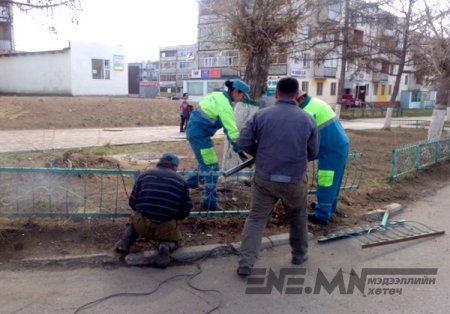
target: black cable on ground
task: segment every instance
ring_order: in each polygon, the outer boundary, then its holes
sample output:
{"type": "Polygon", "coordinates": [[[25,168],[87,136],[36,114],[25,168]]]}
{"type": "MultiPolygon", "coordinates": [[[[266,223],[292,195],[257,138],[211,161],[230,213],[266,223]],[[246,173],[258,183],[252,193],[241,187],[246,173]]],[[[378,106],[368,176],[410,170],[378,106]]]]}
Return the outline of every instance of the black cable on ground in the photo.
{"type": "Polygon", "coordinates": [[[213,289],[204,289],[196,287],[191,281],[203,272],[201,265],[207,258],[211,256],[217,251],[225,248],[230,249],[233,254],[237,254],[237,250],[231,246],[220,246],[222,247],[217,247],[198,258],[186,261],[181,261],[174,259],[175,262],[190,263],[194,263],[197,268],[197,272],[190,274],[181,274],[172,276],[164,280],[158,284],[155,288],[148,292],[126,293],[127,292],[118,293],[103,297],[85,304],[77,308],[73,313],[76,314],[91,307],[99,304],[107,300],[117,297],[129,297],[148,296],[154,293],[159,290],[161,286],[170,281],[177,278],[184,277],[188,277],[186,281],[189,287],[197,291],[205,293],[209,292],[213,292],[219,294],[220,296],[218,304],[214,307],[206,312],[204,314],[209,314],[220,308],[222,304],[222,294],[219,290],[213,289]]]}

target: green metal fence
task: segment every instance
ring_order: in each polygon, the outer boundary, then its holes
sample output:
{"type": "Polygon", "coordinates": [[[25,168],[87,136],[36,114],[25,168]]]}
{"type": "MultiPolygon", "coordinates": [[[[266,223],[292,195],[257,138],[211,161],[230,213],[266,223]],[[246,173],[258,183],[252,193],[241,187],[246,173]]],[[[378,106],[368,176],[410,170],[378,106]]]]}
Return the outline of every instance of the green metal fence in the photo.
{"type": "MultiPolygon", "coordinates": [[[[381,117],[385,117],[387,109],[385,108],[351,108],[345,109],[345,108],[341,110],[340,118],[343,119],[370,118],[381,117]]],[[[402,117],[403,115],[403,109],[401,108],[394,108],[392,115],[394,117],[402,117]]]]}
{"type": "MultiPolygon", "coordinates": [[[[0,168],[0,216],[14,217],[97,218],[127,217],[129,214],[128,197],[139,174],[139,170],[99,169],[32,168],[0,168]]],[[[179,171],[181,175],[185,177],[192,175],[216,175],[219,179],[218,183],[219,205],[225,210],[220,212],[203,212],[194,210],[190,216],[227,215],[244,215],[248,213],[251,198],[250,179],[253,173],[252,171],[243,171],[225,180],[220,172],[209,173],[192,171],[179,171]]],[[[349,155],[346,171],[341,190],[352,190],[358,188],[362,174],[362,153],[353,153],[349,155]]],[[[191,191],[191,196],[194,202],[194,208],[198,209],[204,190],[200,188],[191,191]]],[[[315,193],[315,163],[311,164],[309,177],[310,193],[315,193]]]]}
{"type": "MultiPolygon", "coordinates": [[[[405,118],[402,118],[398,119],[392,119],[391,123],[392,127],[405,128],[422,128],[422,129],[431,127],[430,126],[431,122],[430,120],[421,119],[405,118]]],[[[445,121],[443,126],[446,131],[450,126],[450,122],[446,121],[445,121]]]]}
{"type": "Polygon", "coordinates": [[[434,141],[424,141],[404,146],[393,150],[392,154],[390,174],[389,178],[391,183],[395,181],[398,178],[414,172],[444,160],[450,158],[450,137],[449,137],[434,141]]]}

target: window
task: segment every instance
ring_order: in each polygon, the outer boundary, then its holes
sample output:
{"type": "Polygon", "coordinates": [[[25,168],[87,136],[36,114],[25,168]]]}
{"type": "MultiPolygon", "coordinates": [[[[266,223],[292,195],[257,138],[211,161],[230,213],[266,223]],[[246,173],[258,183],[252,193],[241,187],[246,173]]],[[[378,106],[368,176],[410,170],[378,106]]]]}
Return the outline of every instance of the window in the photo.
{"type": "Polygon", "coordinates": [[[162,75],[164,74],[160,75],[160,81],[176,81],[176,75],[172,74],[174,75],[162,75]]]}
{"type": "Polygon", "coordinates": [[[160,53],[160,57],[163,58],[167,58],[176,57],[176,51],[163,51],[161,52],[160,53]]]}
{"type": "Polygon", "coordinates": [[[369,95],[369,84],[367,84],[365,85],[366,89],[366,95],[369,95]]]}
{"type": "Polygon", "coordinates": [[[109,80],[110,78],[110,62],[109,60],[101,59],[92,59],[92,78],[95,79],[100,79],[109,80]]]}
{"type": "Polygon", "coordinates": [[[201,53],[199,56],[199,67],[214,67],[218,66],[218,58],[215,53],[201,53]]]}
{"type": "Polygon", "coordinates": [[[195,67],[195,63],[193,62],[179,62],[179,69],[194,69],[195,67]]]}
{"type": "Polygon", "coordinates": [[[316,88],[316,95],[319,96],[323,95],[323,84],[322,82],[318,82],[316,88]]]}
{"type": "Polygon", "coordinates": [[[308,25],[304,25],[302,28],[302,33],[305,38],[310,38],[310,26],[308,25]]]}
{"type": "Polygon", "coordinates": [[[364,36],[364,32],[360,30],[354,30],[353,44],[354,43],[356,45],[361,45],[363,44],[364,36]]]}
{"type": "Polygon", "coordinates": [[[392,93],[392,85],[389,85],[388,90],[388,95],[390,96],[392,93]]]}
{"type": "Polygon", "coordinates": [[[421,99],[420,95],[420,91],[416,90],[414,91],[412,91],[411,98],[411,102],[419,102],[421,100],[420,97],[421,99]]]}
{"type": "Polygon", "coordinates": [[[203,96],[203,82],[187,82],[187,91],[190,95],[197,96],[203,96]]]}
{"type": "Polygon", "coordinates": [[[373,95],[376,96],[378,92],[378,85],[376,84],[374,84],[374,88],[373,95]]]}
{"type": "Polygon", "coordinates": [[[162,70],[167,69],[175,69],[176,65],[176,62],[161,62],[160,67],[162,70]]]}
{"type": "Polygon", "coordinates": [[[214,91],[221,91],[223,90],[224,82],[222,81],[209,81],[211,82],[207,82],[207,93],[210,93],[214,91]]]}
{"type": "Polygon", "coordinates": [[[333,82],[332,84],[331,82],[330,89],[330,94],[331,96],[335,96],[336,95],[337,83],[333,82]]]}
{"type": "Polygon", "coordinates": [[[405,75],[405,85],[409,84],[408,83],[408,75],[405,75]]]}
{"type": "Polygon", "coordinates": [[[385,90],[386,86],[387,85],[383,84],[381,86],[381,96],[384,96],[385,94],[385,90]]]}
{"type": "Polygon", "coordinates": [[[335,54],[334,53],[330,53],[325,57],[324,66],[324,67],[329,68],[337,68],[337,58],[335,54]]]}
{"type": "Polygon", "coordinates": [[[308,68],[310,67],[310,63],[311,57],[309,53],[305,53],[304,55],[303,53],[303,68],[307,69],[308,68]]]}
{"type": "Polygon", "coordinates": [[[309,82],[307,81],[302,81],[301,86],[301,90],[304,92],[308,93],[309,86],[309,82]]]}
{"type": "Polygon", "coordinates": [[[239,52],[235,51],[226,51],[228,52],[224,52],[220,59],[220,65],[225,66],[234,66],[239,64],[239,52]]]}

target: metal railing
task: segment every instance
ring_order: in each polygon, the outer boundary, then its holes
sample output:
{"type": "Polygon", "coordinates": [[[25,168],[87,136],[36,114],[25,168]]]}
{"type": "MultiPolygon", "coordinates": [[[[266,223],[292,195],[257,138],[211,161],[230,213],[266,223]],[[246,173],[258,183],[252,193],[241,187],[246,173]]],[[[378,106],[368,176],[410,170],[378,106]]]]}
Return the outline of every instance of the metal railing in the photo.
{"type": "MultiPolygon", "coordinates": [[[[350,119],[361,118],[384,117],[386,116],[386,108],[371,108],[367,106],[365,107],[367,108],[350,108],[346,109],[344,108],[342,109],[340,118],[344,118],[350,119]]],[[[401,108],[394,108],[392,115],[394,117],[399,117],[403,116],[403,109],[401,108]]]]}
{"type": "MultiPolygon", "coordinates": [[[[68,218],[103,218],[128,217],[130,213],[128,199],[135,181],[140,174],[140,170],[41,168],[0,168],[0,216],[15,217],[68,218]]],[[[195,207],[190,216],[247,215],[250,208],[251,194],[250,180],[253,171],[242,171],[230,177],[225,180],[220,171],[208,173],[195,171],[178,171],[185,178],[192,175],[213,175],[218,176],[218,185],[219,205],[225,210],[218,212],[197,211],[204,192],[202,188],[190,190],[195,207]]],[[[347,191],[357,189],[361,180],[363,164],[361,153],[351,153],[348,158],[347,166],[341,189],[347,191]]],[[[315,193],[316,172],[315,162],[309,169],[309,194],[315,193]]]]}
{"type": "Polygon", "coordinates": [[[392,151],[391,166],[389,179],[392,184],[397,179],[408,174],[417,172],[418,171],[429,166],[450,158],[450,137],[449,137],[434,141],[424,141],[397,148],[392,151]]]}

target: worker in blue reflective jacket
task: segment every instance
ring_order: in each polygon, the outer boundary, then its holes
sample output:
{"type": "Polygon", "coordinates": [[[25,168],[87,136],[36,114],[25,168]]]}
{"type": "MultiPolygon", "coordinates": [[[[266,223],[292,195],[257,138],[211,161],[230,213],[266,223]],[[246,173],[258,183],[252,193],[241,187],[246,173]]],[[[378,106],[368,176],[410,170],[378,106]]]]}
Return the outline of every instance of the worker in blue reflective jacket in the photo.
{"type": "Polygon", "coordinates": [[[314,213],[307,216],[311,222],[321,224],[328,224],[336,210],[337,206],[340,189],[346,165],[347,158],[349,150],[349,140],[344,129],[332,108],[322,100],[308,96],[306,92],[301,92],[297,101],[302,109],[310,113],[314,118],[318,127],[320,135],[320,143],[319,152],[316,159],[318,159],[317,182],[317,201],[314,207],[314,213]]]}
{"type": "MultiPolygon", "coordinates": [[[[210,93],[200,102],[198,107],[192,113],[186,131],[186,135],[196,157],[198,164],[198,170],[203,172],[218,171],[219,169],[217,156],[212,138],[216,131],[223,127],[225,134],[233,149],[237,153],[242,153],[235,143],[239,135],[239,130],[234,115],[232,103],[236,103],[241,101],[249,95],[250,89],[249,85],[239,79],[224,82],[228,91],[219,91],[210,93]]],[[[200,180],[204,180],[205,186],[205,195],[201,203],[201,209],[209,211],[221,210],[218,206],[217,189],[217,175],[206,175],[208,176],[193,175],[186,180],[190,188],[198,188],[200,180]]]]}

